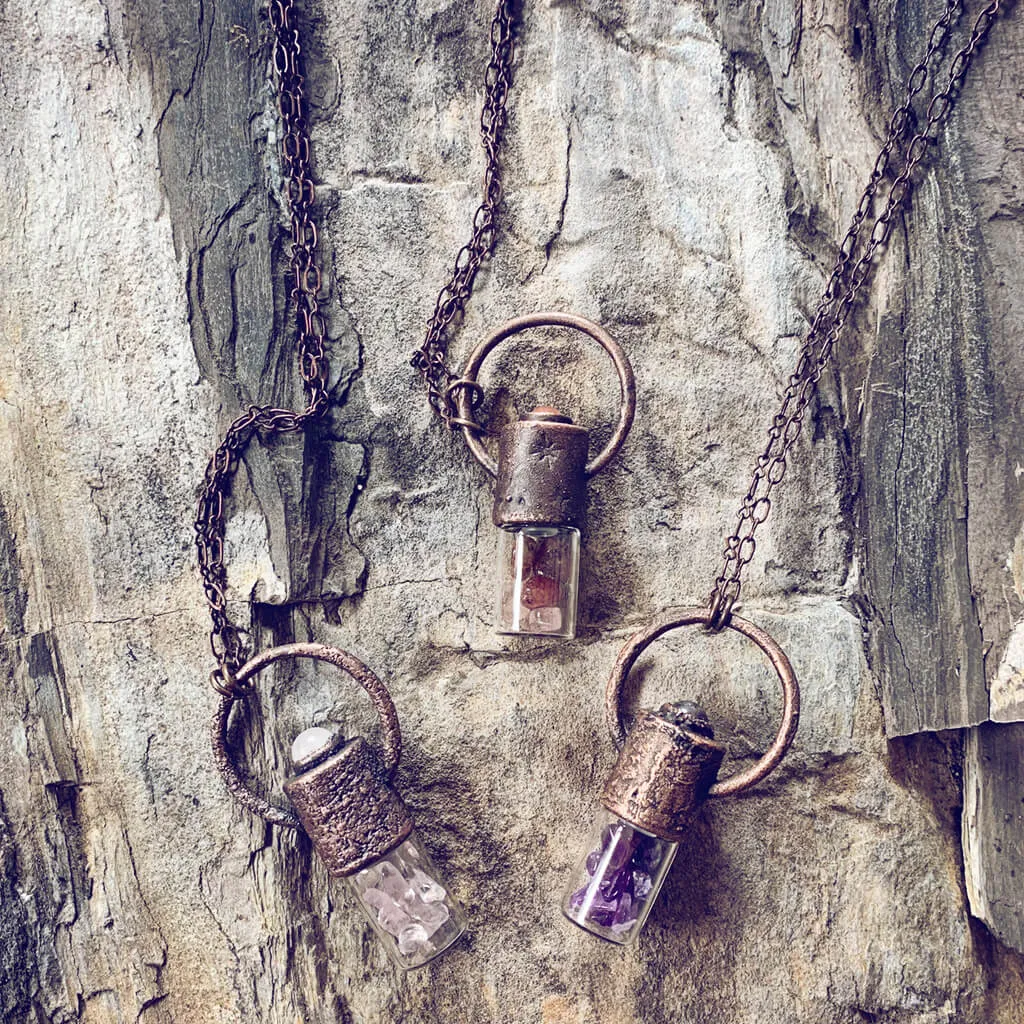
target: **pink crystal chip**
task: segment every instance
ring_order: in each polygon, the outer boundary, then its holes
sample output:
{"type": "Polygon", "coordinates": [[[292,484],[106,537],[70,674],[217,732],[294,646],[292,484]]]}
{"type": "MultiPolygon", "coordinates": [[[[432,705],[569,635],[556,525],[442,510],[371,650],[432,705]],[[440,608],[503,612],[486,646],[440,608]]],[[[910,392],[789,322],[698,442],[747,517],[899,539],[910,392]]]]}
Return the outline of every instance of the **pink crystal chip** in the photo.
{"type": "Polygon", "coordinates": [[[399,951],[404,956],[417,956],[431,954],[435,950],[430,938],[451,919],[451,912],[446,902],[447,892],[442,885],[419,867],[393,863],[389,860],[385,860],[359,875],[359,880],[370,883],[360,893],[364,904],[376,912],[375,917],[382,928],[396,939],[399,951]]]}

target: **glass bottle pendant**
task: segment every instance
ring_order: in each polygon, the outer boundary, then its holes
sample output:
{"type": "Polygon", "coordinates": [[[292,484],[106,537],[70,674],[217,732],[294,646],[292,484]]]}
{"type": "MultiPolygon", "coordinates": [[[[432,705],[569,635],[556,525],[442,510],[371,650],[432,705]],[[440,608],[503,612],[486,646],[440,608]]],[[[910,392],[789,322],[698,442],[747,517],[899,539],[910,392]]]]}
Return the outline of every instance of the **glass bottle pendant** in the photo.
{"type": "MultiPolygon", "coordinates": [[[[635,415],[635,379],[628,359],[619,344],[598,324],[573,314],[546,311],[518,317],[504,324],[478,344],[466,361],[462,375],[452,380],[445,393],[442,414],[450,425],[460,427],[473,458],[495,479],[492,520],[508,534],[501,542],[498,567],[498,633],[574,638],[579,585],[580,529],[586,503],[587,479],[606,468],[626,440],[635,415]],[[473,412],[484,396],[477,378],[487,354],[508,338],[536,328],[562,328],[580,332],[597,342],[612,360],[619,380],[620,405],[617,425],[605,446],[588,462],[589,432],[553,407],[543,405],[501,429],[496,461],[484,446],[484,432],[473,412]]],[[[416,353],[415,365],[427,353],[416,353]]]]}
{"type": "Polygon", "coordinates": [[[563,913],[574,923],[600,937],[619,944],[628,944],[634,941],[642,928],[664,882],[679,844],[665,840],[636,828],[610,812],[604,811],[598,815],[597,824],[587,845],[587,852],[574,873],[563,903],[563,913]]]}
{"type": "Polygon", "coordinates": [[[561,910],[570,921],[601,938],[624,945],[636,940],[664,883],[688,821],[707,794],[716,777],[726,749],[716,742],[706,714],[692,702],[664,704],[658,711],[641,710],[625,740],[616,765],[606,781],[601,800],[604,806],[564,897],[561,910]]]}
{"type": "Polygon", "coordinates": [[[462,909],[444,885],[437,870],[414,831],[411,817],[372,749],[361,737],[346,742],[340,735],[319,727],[303,731],[292,744],[292,764],[297,773],[283,785],[299,819],[330,874],[347,879],[360,907],[397,965],[406,970],[420,967],[444,952],[467,930],[462,909]]]}
{"type": "Polygon", "coordinates": [[[575,637],[579,578],[580,526],[585,505],[586,469],[589,432],[551,407],[539,407],[525,417],[506,426],[501,433],[492,519],[504,531],[499,551],[498,632],[569,638],[575,637]]]}

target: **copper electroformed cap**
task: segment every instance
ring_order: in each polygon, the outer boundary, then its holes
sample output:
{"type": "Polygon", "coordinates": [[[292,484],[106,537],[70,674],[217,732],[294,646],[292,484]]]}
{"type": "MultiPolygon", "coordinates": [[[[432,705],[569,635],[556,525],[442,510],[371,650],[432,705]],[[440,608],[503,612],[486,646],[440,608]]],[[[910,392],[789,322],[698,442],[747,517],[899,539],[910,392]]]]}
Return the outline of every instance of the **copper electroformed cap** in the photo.
{"type": "Polygon", "coordinates": [[[341,877],[349,875],[384,855],[407,838],[413,827],[412,818],[400,797],[390,785],[385,771],[373,750],[362,737],[356,737],[283,784],[301,823],[330,874],[341,877]]]}
{"type": "Polygon", "coordinates": [[[589,442],[589,432],[552,407],[540,406],[519,420],[506,425],[500,435],[497,474],[491,518],[496,526],[507,528],[527,525],[580,527],[586,502],[586,467],[589,442]]]}
{"type": "Polygon", "coordinates": [[[707,796],[727,749],[715,741],[705,713],[693,704],[665,704],[658,712],[642,710],[626,736],[616,764],[605,785],[601,799],[607,809],[634,826],[667,841],[676,842],[682,838],[690,818],[707,796]]]}

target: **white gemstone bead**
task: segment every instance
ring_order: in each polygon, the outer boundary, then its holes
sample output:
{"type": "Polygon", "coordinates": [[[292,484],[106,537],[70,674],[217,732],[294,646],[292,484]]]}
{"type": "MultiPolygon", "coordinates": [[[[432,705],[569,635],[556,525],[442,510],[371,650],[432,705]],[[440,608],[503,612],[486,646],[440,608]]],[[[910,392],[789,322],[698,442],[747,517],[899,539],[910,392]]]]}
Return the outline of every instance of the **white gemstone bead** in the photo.
{"type": "Polygon", "coordinates": [[[335,736],[334,731],[321,727],[312,727],[305,730],[296,736],[292,744],[290,753],[292,764],[298,766],[327,748],[334,742],[335,736]]]}

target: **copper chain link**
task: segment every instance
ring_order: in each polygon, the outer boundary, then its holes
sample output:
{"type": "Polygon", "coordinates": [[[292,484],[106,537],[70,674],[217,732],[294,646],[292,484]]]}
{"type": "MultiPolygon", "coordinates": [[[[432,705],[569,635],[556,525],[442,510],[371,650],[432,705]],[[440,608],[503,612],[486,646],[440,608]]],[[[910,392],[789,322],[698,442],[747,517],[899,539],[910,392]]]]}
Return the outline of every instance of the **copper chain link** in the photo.
{"type": "Polygon", "coordinates": [[[300,372],[307,396],[307,406],[302,412],[253,405],[233,422],[208,464],[198,504],[195,528],[199,567],[212,620],[210,644],[218,665],[211,675],[211,683],[222,695],[231,696],[239,689],[234,677],[245,657],[243,630],[229,619],[227,604],[227,579],[225,563],[225,499],[245,448],[256,432],[265,435],[302,431],[306,423],[321,415],[328,406],[328,366],[324,348],[326,325],[320,307],[322,277],[317,258],[317,229],[311,214],[316,192],[311,175],[311,149],[305,107],[305,80],[302,73],[301,52],[293,0],[272,0],[268,11],[273,34],[272,61],[277,82],[282,134],[280,150],[286,184],[285,197],[291,221],[289,299],[296,316],[296,344],[300,372]]]}
{"type": "Polygon", "coordinates": [[[869,233],[862,232],[873,211],[878,188],[887,175],[893,152],[915,122],[914,102],[930,78],[930,66],[944,48],[955,23],[963,11],[963,0],[947,0],[945,11],[932,28],[926,53],[908,77],[906,98],[889,121],[888,134],[842,244],[802,348],[795,371],[788,379],[781,408],[772,421],[766,446],[756,462],[751,483],[739,509],[737,530],[726,539],[723,563],[711,594],[712,629],[723,629],[740,594],[742,570],[754,557],[756,528],[767,519],[771,509],[771,493],[785,476],[787,455],[798,438],[806,408],[831,357],[835,344],[873,268],[875,256],[888,240],[896,216],[911,193],[913,173],[934,140],[934,132],[949,113],[978,46],[983,42],[1000,10],[1000,0],[989,3],[977,17],[966,45],[952,57],[944,86],[933,93],[924,115],[924,124],[915,131],[903,151],[902,167],[893,179],[881,212],[873,219],[869,233]],[[854,262],[859,246],[863,250],[854,262]]]}
{"type": "Polygon", "coordinates": [[[491,254],[496,238],[497,221],[502,195],[500,156],[507,120],[506,104],[512,80],[512,63],[514,55],[514,36],[513,3],[509,0],[499,0],[490,28],[490,57],[484,77],[485,98],[480,121],[480,131],[486,158],[482,202],[474,214],[471,239],[457,253],[451,278],[439,292],[423,344],[413,355],[411,365],[418,369],[426,383],[430,405],[452,429],[465,425],[478,430],[476,423],[458,418],[455,399],[458,388],[468,388],[472,406],[476,406],[483,395],[478,384],[460,381],[445,362],[452,329],[463,314],[481,264],[491,254]]]}

